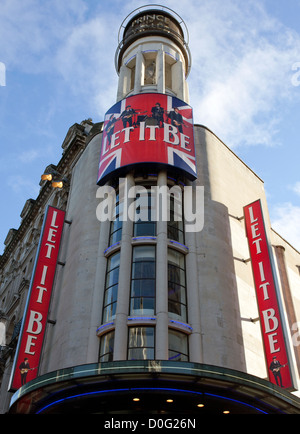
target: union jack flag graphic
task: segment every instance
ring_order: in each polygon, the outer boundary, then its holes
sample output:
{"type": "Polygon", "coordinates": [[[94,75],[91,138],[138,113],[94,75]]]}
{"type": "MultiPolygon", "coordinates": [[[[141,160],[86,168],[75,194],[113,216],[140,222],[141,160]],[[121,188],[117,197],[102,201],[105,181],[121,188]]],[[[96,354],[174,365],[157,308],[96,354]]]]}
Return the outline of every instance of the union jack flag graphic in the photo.
{"type": "Polygon", "coordinates": [[[175,97],[156,93],[149,93],[130,96],[118,102],[106,112],[104,122],[97,184],[103,185],[112,174],[118,175],[132,169],[134,166],[142,164],[146,167],[165,166],[169,169],[174,168],[184,173],[190,179],[196,179],[196,164],[194,140],[192,108],[184,102],[175,97]]]}

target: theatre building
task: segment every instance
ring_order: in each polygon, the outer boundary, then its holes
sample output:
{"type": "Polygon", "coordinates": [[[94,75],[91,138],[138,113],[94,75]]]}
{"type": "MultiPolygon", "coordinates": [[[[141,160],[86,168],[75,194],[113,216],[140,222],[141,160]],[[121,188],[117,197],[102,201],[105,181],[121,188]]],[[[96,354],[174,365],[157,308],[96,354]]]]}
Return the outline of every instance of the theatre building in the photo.
{"type": "Polygon", "coordinates": [[[162,6],[149,6],[133,11],[121,24],[116,55],[116,70],[119,77],[116,102],[98,123],[88,119],[70,127],[63,142],[61,160],[44,169],[38,196],[25,202],[19,228],[9,230],[0,262],[1,413],[50,414],[101,414],[112,415],[120,413],[164,415],[245,414],[299,414],[300,325],[300,253],[271,228],[263,181],[210,130],[193,119],[193,110],[189,103],[188,77],[191,65],[187,26],[174,11],[162,6]]]}

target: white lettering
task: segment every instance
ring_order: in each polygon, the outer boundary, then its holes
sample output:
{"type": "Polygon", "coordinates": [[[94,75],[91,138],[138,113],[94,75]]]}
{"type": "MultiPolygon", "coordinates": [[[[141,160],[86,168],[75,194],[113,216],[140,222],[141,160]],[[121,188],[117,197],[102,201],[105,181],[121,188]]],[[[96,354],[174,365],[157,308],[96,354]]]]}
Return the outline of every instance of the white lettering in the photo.
{"type": "Polygon", "coordinates": [[[191,186],[186,186],[184,190],[184,216],[186,220],[185,225],[186,232],[198,232],[202,230],[204,226],[204,187],[198,185],[195,189],[191,186]],[[195,212],[193,212],[193,203],[194,207],[195,212]]]}
{"type": "Polygon", "coordinates": [[[129,142],[130,138],[130,131],[135,129],[133,128],[135,127],[127,127],[122,130],[123,131],[125,132],[124,140],[124,144],[125,143],[129,142]]]}
{"type": "Polygon", "coordinates": [[[257,234],[258,229],[257,225],[258,227],[258,223],[256,223],[252,225],[251,224],[251,228],[252,238],[256,238],[257,237],[261,235],[259,234],[257,234]]]}
{"type": "Polygon", "coordinates": [[[56,236],[57,230],[52,228],[49,228],[48,236],[47,241],[51,242],[49,243],[54,243],[56,242],[53,238],[57,237],[56,236]]]}
{"type": "Polygon", "coordinates": [[[262,241],[262,238],[260,238],[255,240],[251,243],[254,244],[256,245],[256,254],[262,253],[261,252],[260,241],[262,241]]]}
{"type": "Polygon", "coordinates": [[[155,141],[156,139],[156,130],[160,128],[157,126],[150,125],[150,126],[145,127],[150,129],[150,135],[149,140],[151,141],[155,141]]]}
{"type": "Polygon", "coordinates": [[[254,219],[253,210],[253,208],[251,207],[249,207],[249,213],[250,219],[250,223],[254,223],[254,222],[258,221],[258,218],[254,219]]]}
{"type": "Polygon", "coordinates": [[[258,263],[259,267],[260,274],[261,280],[262,282],[266,280],[265,277],[264,273],[263,262],[260,262],[258,263]]]}
{"type": "Polygon", "coordinates": [[[48,268],[49,267],[45,265],[44,264],[43,269],[41,280],[40,282],[43,286],[45,283],[46,277],[48,268]]]}
{"type": "Polygon", "coordinates": [[[145,139],[145,122],[140,122],[140,130],[139,139],[140,141],[144,141],[145,139]]]}
{"type": "Polygon", "coordinates": [[[258,287],[263,289],[264,296],[264,300],[268,300],[269,298],[268,289],[267,291],[267,286],[271,284],[268,282],[262,284],[258,287]]]}
{"type": "Polygon", "coordinates": [[[278,328],[279,322],[278,324],[278,320],[275,315],[276,311],[272,308],[271,308],[264,311],[262,311],[262,313],[264,320],[265,329],[266,333],[270,333],[274,331],[278,328]],[[273,327],[271,327],[271,326],[271,321],[273,325],[273,327]]]}
{"type": "Polygon", "coordinates": [[[26,331],[29,333],[36,334],[40,334],[40,333],[42,330],[42,326],[41,322],[42,318],[43,318],[41,313],[31,310],[28,324],[28,327],[26,331]],[[35,327],[35,331],[34,329],[35,327]]]}
{"type": "Polygon", "coordinates": [[[42,303],[42,300],[44,291],[45,291],[47,292],[47,288],[46,287],[38,286],[37,287],[38,291],[39,290],[37,301],[38,303],[42,303]]]}
{"type": "Polygon", "coordinates": [[[178,145],[180,141],[178,136],[177,133],[178,131],[176,127],[172,125],[164,123],[164,141],[171,144],[176,145],[178,145]],[[172,137],[173,141],[171,139],[172,137]]]}
{"type": "Polygon", "coordinates": [[[37,337],[35,336],[28,335],[25,349],[25,353],[28,354],[33,355],[35,354],[35,350],[34,352],[31,351],[31,347],[34,346],[35,346],[35,342],[32,341],[37,339],[37,337]]]}
{"type": "Polygon", "coordinates": [[[280,347],[277,349],[275,349],[275,345],[278,341],[275,338],[276,335],[277,337],[277,333],[273,333],[269,335],[268,336],[270,348],[270,352],[273,353],[280,351],[280,347]]]}
{"type": "Polygon", "coordinates": [[[55,248],[55,245],[49,244],[50,243],[45,243],[45,244],[47,247],[47,252],[45,257],[47,258],[51,258],[52,249],[55,248]]]}
{"type": "Polygon", "coordinates": [[[111,139],[111,149],[113,149],[113,148],[118,146],[121,143],[116,143],[116,140],[119,139],[118,133],[119,135],[120,131],[115,132],[117,133],[112,134],[111,139]]]}
{"type": "Polygon", "coordinates": [[[57,211],[53,211],[52,219],[50,227],[51,226],[55,228],[58,228],[59,226],[54,224],[56,223],[56,222],[57,214],[58,214],[57,211]]]}
{"type": "Polygon", "coordinates": [[[101,222],[103,222],[107,220],[111,221],[115,219],[113,215],[114,210],[116,205],[116,195],[115,190],[113,187],[109,186],[98,187],[96,194],[96,197],[102,199],[103,199],[97,207],[96,209],[96,213],[97,219],[101,222]]]}

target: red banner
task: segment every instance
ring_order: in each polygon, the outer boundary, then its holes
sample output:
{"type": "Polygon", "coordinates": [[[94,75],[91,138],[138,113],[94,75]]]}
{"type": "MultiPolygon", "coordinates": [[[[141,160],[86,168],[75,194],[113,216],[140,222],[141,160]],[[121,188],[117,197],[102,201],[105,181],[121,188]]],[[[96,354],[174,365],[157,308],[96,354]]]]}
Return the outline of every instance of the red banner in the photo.
{"type": "Polygon", "coordinates": [[[30,286],[22,327],[19,338],[18,345],[11,377],[11,381],[9,389],[12,391],[16,390],[29,381],[37,377],[40,358],[44,337],[54,279],[65,216],[65,212],[56,208],[49,206],[45,216],[41,235],[30,286]]]}
{"type": "Polygon", "coordinates": [[[251,259],[259,312],[267,365],[269,376],[269,380],[273,383],[284,388],[293,388],[293,383],[290,369],[283,324],[280,312],[280,308],[269,249],[269,245],[266,234],[260,200],[244,207],[244,212],[246,229],[251,259]]]}
{"type": "Polygon", "coordinates": [[[175,97],[156,93],[134,95],[118,102],[106,113],[103,131],[97,184],[103,185],[112,174],[119,175],[142,163],[144,168],[148,165],[151,171],[163,166],[174,171],[181,172],[190,179],[196,179],[196,163],[194,141],[192,108],[184,102],[175,97]]]}

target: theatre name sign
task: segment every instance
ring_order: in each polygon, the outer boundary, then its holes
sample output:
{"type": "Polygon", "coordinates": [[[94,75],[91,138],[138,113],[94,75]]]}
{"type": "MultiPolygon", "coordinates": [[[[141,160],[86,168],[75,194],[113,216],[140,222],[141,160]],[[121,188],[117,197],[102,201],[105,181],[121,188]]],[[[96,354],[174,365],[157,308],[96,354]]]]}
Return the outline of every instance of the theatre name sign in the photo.
{"type": "Polygon", "coordinates": [[[24,314],[22,326],[20,334],[10,382],[9,390],[14,391],[18,389],[27,382],[37,377],[41,353],[47,321],[58,256],[61,239],[65,218],[65,212],[51,206],[48,206],[45,216],[31,281],[28,295],[27,304],[24,314]]]}
{"type": "Polygon", "coordinates": [[[277,284],[275,278],[275,273],[273,269],[272,258],[266,233],[263,217],[262,209],[260,199],[244,207],[245,224],[251,259],[260,319],[269,378],[272,383],[277,384],[276,379],[280,372],[282,379],[282,387],[290,389],[294,389],[287,345],[286,332],[285,326],[282,320],[281,309],[281,303],[277,288],[277,284]],[[276,370],[272,369],[272,364],[274,356],[280,364],[276,370]]]}

